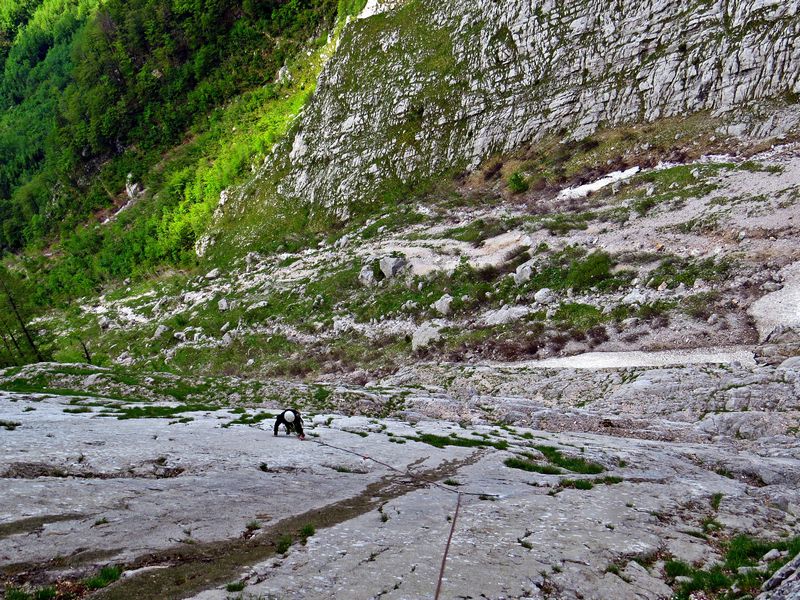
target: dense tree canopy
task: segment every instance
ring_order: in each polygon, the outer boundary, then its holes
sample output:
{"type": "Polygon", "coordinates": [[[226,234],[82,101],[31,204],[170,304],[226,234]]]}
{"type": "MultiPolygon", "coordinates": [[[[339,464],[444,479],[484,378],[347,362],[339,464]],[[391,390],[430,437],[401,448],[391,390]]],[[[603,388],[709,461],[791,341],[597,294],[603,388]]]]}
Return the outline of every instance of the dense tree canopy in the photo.
{"type": "Polygon", "coordinates": [[[210,212],[208,198],[217,194],[262,153],[285,122],[276,110],[295,111],[302,102],[300,95],[279,97],[272,83],[278,70],[303,50],[322,44],[335,20],[363,6],[363,0],[15,0],[4,0],[0,6],[0,252],[58,245],[58,260],[28,264],[47,273],[47,291],[41,293],[42,299],[86,293],[105,277],[125,276],[137,268],[188,260],[199,229],[210,212]],[[124,187],[129,175],[158,191],[147,211],[97,231],[103,209],[124,203],[124,187]],[[247,106],[242,118],[265,121],[251,128],[248,139],[227,140],[224,132],[232,130],[221,110],[235,101],[247,106]],[[268,103],[284,102],[278,109],[268,103]]]}

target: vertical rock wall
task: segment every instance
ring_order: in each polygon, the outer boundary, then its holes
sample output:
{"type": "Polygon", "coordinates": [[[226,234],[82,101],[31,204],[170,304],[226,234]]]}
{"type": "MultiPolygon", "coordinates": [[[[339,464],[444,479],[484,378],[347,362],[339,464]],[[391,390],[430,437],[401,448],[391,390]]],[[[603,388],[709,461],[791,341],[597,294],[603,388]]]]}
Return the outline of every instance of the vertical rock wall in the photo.
{"type": "Polygon", "coordinates": [[[602,126],[703,111],[723,111],[749,101],[779,96],[792,99],[800,90],[799,0],[727,0],[676,2],[672,0],[586,0],[577,3],[549,0],[411,0],[398,9],[353,22],[320,78],[318,89],[293,134],[262,169],[260,176],[275,180],[281,197],[336,209],[344,215],[353,202],[369,201],[393,185],[417,181],[446,170],[474,167],[493,152],[508,151],[552,132],[579,138],[602,126]]]}

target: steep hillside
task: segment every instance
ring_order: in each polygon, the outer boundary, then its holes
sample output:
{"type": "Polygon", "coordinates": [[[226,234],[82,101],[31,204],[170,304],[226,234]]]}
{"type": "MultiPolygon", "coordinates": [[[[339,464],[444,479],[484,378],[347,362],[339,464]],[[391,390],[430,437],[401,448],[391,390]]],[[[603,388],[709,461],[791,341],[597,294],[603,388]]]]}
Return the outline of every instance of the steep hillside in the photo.
{"type": "MultiPolygon", "coordinates": [[[[800,51],[789,42],[798,35],[797,3],[707,2],[678,3],[643,0],[574,3],[524,2],[486,3],[412,0],[395,9],[354,24],[320,78],[317,94],[274,159],[267,160],[256,180],[242,191],[239,210],[249,213],[257,202],[291,201],[312,205],[312,210],[329,209],[339,217],[404,200],[436,177],[474,169],[492,155],[512,152],[551,135],[579,141],[599,129],[704,111],[719,116],[757,100],[772,99],[795,102],[800,88],[800,51]]],[[[749,133],[762,137],[781,136],[799,121],[796,113],[780,117],[769,109],[765,117],[755,122],[736,112],[729,116],[727,133],[749,133]]],[[[560,173],[534,172],[532,179],[550,181],[560,173]]],[[[224,210],[237,211],[237,203],[229,202],[224,210]]],[[[262,241],[255,229],[249,237],[262,241]]]]}

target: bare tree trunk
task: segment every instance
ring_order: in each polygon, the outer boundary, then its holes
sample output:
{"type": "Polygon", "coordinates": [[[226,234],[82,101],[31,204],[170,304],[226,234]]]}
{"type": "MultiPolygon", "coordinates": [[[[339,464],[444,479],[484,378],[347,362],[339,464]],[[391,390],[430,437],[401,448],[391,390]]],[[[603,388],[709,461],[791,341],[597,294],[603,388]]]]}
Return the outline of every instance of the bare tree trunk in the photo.
{"type": "Polygon", "coordinates": [[[88,364],[92,364],[92,359],[86,343],[84,342],[82,338],[78,338],[78,340],[82,347],[86,360],[88,364]]]}
{"type": "Polygon", "coordinates": [[[24,334],[38,361],[43,362],[44,360],[41,354],[23,320],[19,312],[15,301],[10,291],[1,277],[0,278],[0,287],[2,287],[17,320],[24,334]]]}

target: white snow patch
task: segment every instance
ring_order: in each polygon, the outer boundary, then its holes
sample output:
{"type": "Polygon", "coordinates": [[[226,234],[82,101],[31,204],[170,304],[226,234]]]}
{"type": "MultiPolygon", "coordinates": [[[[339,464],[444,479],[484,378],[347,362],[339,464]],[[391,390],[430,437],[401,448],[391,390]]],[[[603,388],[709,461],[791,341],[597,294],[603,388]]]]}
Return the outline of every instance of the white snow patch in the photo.
{"type": "Polygon", "coordinates": [[[577,199],[584,198],[593,192],[595,192],[614,183],[628,179],[640,172],[640,167],[636,166],[624,171],[615,171],[596,181],[588,184],[562,190],[557,197],[560,199],[577,199]]]}

